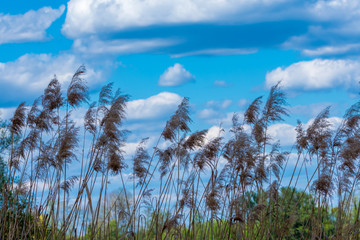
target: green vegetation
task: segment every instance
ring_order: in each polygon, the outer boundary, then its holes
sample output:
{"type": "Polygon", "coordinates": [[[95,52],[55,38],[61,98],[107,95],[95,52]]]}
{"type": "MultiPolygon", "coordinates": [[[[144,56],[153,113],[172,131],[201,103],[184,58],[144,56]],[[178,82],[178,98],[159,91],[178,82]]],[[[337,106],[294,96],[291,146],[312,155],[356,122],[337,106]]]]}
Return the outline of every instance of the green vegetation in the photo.
{"type": "Polygon", "coordinates": [[[226,139],[220,134],[213,138],[207,138],[207,130],[190,132],[189,100],[185,98],[167,122],[152,152],[148,152],[146,146],[147,138],[140,142],[132,160],[124,160],[122,149],[125,143],[127,132],[122,126],[126,116],[125,112],[128,96],[113,90],[112,84],[105,85],[100,92],[98,101],[90,104],[81,127],[75,123],[74,110],[88,103],[87,87],[82,77],[86,68],[81,66],[74,75],[67,90],[63,92],[58,80],[54,77],[42,95],[29,109],[22,102],[8,123],[1,123],[0,148],[0,239],[360,239],[359,224],[360,201],[356,196],[360,174],[360,102],[356,103],[347,110],[339,127],[335,129],[329,121],[329,108],[324,109],[307,128],[299,122],[296,129],[297,140],[292,152],[283,152],[279,144],[272,141],[268,130],[271,125],[282,121],[289,114],[285,95],[277,85],[272,87],[265,102],[261,96],[252,102],[242,117],[234,113],[230,139],[226,139]],[[109,179],[115,176],[122,190],[109,193],[109,179]],[[78,175],[72,177],[67,170],[76,164],[80,167],[78,175]],[[125,173],[131,172],[132,189],[126,188],[125,173]],[[291,173],[290,180],[284,181],[284,172],[291,173]],[[300,181],[306,186],[298,191],[300,181]]]}

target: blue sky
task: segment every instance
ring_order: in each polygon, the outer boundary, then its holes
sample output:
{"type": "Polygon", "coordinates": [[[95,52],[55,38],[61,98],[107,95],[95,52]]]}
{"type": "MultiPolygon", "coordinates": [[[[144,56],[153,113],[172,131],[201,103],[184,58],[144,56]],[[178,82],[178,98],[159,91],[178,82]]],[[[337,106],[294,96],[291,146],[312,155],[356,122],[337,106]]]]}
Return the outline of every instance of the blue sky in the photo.
{"type": "Polygon", "coordinates": [[[215,128],[221,124],[225,129],[229,126],[232,113],[244,111],[249,103],[258,96],[267,94],[270,87],[280,81],[282,87],[287,94],[292,117],[286,119],[285,123],[272,126],[271,134],[285,146],[291,145],[294,138],[294,127],[297,119],[307,122],[328,105],[332,105],[332,121],[337,124],[347,106],[357,101],[360,88],[360,42],[360,2],[356,0],[254,0],[250,1],[236,0],[95,0],[46,1],[42,0],[26,1],[15,0],[2,2],[0,10],[0,110],[3,118],[8,118],[15,107],[23,100],[30,104],[40,94],[55,73],[65,87],[75,70],[83,63],[88,69],[87,79],[92,95],[96,95],[102,85],[111,82],[131,96],[128,108],[128,122],[126,126],[132,131],[126,150],[129,157],[142,137],[156,138],[167,120],[183,97],[189,97],[192,107],[193,129],[215,128]]]}

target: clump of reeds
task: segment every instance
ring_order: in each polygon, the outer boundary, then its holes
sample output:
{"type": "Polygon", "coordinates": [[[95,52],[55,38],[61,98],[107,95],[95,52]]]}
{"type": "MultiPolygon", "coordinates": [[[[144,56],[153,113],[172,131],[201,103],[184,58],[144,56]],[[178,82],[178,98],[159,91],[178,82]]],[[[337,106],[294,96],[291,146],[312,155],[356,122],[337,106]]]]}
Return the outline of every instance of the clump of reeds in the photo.
{"type": "Polygon", "coordinates": [[[268,130],[271,125],[284,120],[288,115],[286,96],[278,84],[272,87],[267,98],[259,97],[253,101],[243,115],[234,114],[229,138],[223,138],[223,128],[215,138],[208,138],[207,130],[191,132],[191,124],[189,99],[185,98],[167,122],[152,152],[147,145],[147,137],[141,141],[131,159],[125,159],[123,151],[127,133],[123,126],[126,116],[126,106],[129,96],[113,89],[113,84],[106,85],[100,91],[98,101],[89,103],[86,82],[83,77],[87,70],[82,65],[74,74],[65,92],[56,77],[52,79],[41,97],[35,100],[31,107],[21,102],[7,126],[1,123],[0,148],[3,157],[0,163],[0,239],[331,239],[359,239],[360,199],[356,196],[360,174],[360,136],[359,132],[360,114],[360,103],[356,103],[347,110],[339,127],[335,129],[329,120],[330,108],[325,108],[307,127],[299,122],[296,128],[297,138],[294,147],[284,152],[279,143],[272,139],[268,130]],[[119,193],[109,192],[109,179],[115,175],[120,177],[116,184],[122,187],[119,193]],[[81,125],[75,118],[76,110],[89,104],[81,125]],[[76,174],[68,170],[74,166],[81,166],[76,174]]]}

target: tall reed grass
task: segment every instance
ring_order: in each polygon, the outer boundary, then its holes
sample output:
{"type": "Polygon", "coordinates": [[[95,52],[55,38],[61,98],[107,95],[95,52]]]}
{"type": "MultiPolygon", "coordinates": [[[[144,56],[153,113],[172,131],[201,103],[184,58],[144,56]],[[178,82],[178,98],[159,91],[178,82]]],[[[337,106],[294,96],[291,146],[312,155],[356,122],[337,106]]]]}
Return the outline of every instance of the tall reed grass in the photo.
{"type": "Polygon", "coordinates": [[[230,131],[231,137],[225,139],[221,133],[215,138],[207,139],[207,130],[190,132],[189,100],[185,97],[176,111],[167,122],[154,148],[148,152],[145,138],[140,142],[132,159],[124,159],[123,147],[125,143],[127,132],[123,127],[126,116],[126,105],[129,97],[109,84],[103,87],[96,102],[89,103],[88,91],[83,76],[87,70],[82,65],[75,73],[65,92],[56,77],[51,81],[41,97],[35,100],[31,107],[21,102],[8,124],[1,125],[0,204],[0,239],[242,239],[360,239],[359,228],[360,197],[356,197],[360,172],[360,101],[347,109],[340,125],[335,130],[329,119],[329,108],[325,108],[310,124],[306,125],[299,122],[296,128],[297,135],[296,142],[289,152],[283,151],[279,143],[272,140],[268,130],[272,124],[283,121],[288,115],[286,96],[278,84],[272,87],[267,97],[259,97],[254,100],[242,116],[234,114],[230,131]],[[81,126],[76,124],[73,113],[78,107],[89,105],[81,126]],[[120,192],[109,192],[109,179],[115,175],[119,177],[120,192]],[[73,166],[80,166],[77,176],[71,175],[73,166]],[[131,189],[125,174],[131,172],[131,189]]]}

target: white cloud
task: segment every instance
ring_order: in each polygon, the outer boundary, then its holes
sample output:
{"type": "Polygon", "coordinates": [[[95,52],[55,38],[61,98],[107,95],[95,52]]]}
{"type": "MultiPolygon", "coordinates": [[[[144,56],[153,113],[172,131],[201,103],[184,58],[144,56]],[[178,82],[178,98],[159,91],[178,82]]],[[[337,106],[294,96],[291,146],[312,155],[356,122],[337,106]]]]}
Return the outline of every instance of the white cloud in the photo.
{"type": "Polygon", "coordinates": [[[302,50],[302,52],[304,55],[311,56],[321,56],[334,55],[343,54],[347,53],[351,51],[359,51],[360,49],[360,44],[344,44],[346,45],[336,46],[326,46],[320,47],[313,49],[306,49],[302,50]]]}
{"type": "Polygon", "coordinates": [[[295,127],[289,124],[281,123],[277,123],[279,124],[274,124],[268,127],[268,133],[271,137],[272,142],[280,141],[281,145],[283,145],[285,146],[294,144],[296,140],[296,134],[295,127]]]}
{"type": "Polygon", "coordinates": [[[178,86],[195,80],[195,77],[189,72],[180,64],[175,62],[174,66],[169,67],[160,77],[159,81],[159,85],[162,86],[178,86]]]}
{"type": "MultiPolygon", "coordinates": [[[[120,148],[124,151],[125,155],[125,158],[128,159],[132,158],[135,154],[137,148],[144,138],[144,136],[139,136],[138,134],[134,134],[132,135],[136,135],[136,140],[131,142],[126,142],[122,148],[120,148]]],[[[144,147],[148,152],[151,155],[154,150],[154,148],[161,133],[157,133],[148,138],[148,139],[145,143],[144,147]]]]}
{"type": "Polygon", "coordinates": [[[216,101],[212,100],[207,102],[206,105],[208,107],[210,107],[216,109],[225,109],[229,107],[232,103],[232,100],[228,99],[221,101],[216,101]]]}
{"type": "Polygon", "coordinates": [[[290,107],[289,108],[290,114],[295,114],[310,117],[316,117],[320,112],[326,108],[326,107],[331,106],[331,113],[334,114],[340,113],[336,110],[338,109],[335,109],[335,112],[333,107],[337,105],[337,103],[323,102],[319,102],[321,103],[315,103],[307,105],[297,105],[290,107]]]}
{"type": "Polygon", "coordinates": [[[256,53],[257,51],[256,49],[252,49],[232,48],[219,48],[217,49],[207,49],[195,51],[176,54],[171,55],[171,57],[176,58],[188,56],[201,55],[221,56],[222,55],[242,55],[256,53]]]}
{"type": "MultiPolygon", "coordinates": [[[[343,120],[342,118],[336,117],[329,117],[328,120],[330,124],[330,129],[334,130],[338,128],[342,122],[343,120]]],[[[310,126],[313,123],[314,119],[313,117],[312,119],[311,119],[307,122],[305,126],[306,128],[310,126]]]]}
{"type": "MultiPolygon", "coordinates": [[[[165,127],[166,121],[157,119],[151,120],[145,120],[141,121],[140,118],[138,121],[134,121],[128,120],[130,121],[125,121],[124,125],[124,129],[141,134],[142,138],[147,137],[155,132],[157,136],[158,135],[160,134],[162,129],[165,127]]],[[[171,117],[170,112],[169,115],[163,116],[164,120],[167,116],[167,120],[171,117]]]]}
{"type": "Polygon", "coordinates": [[[12,107],[10,108],[0,108],[0,120],[9,120],[13,115],[16,109],[16,107],[12,107]]]}
{"type": "Polygon", "coordinates": [[[200,111],[199,110],[198,117],[201,119],[208,119],[216,117],[219,115],[219,112],[216,111],[212,109],[204,109],[200,111]]]}
{"type": "Polygon", "coordinates": [[[236,19],[243,22],[256,21],[260,19],[277,19],[281,18],[285,15],[291,17],[294,10],[288,8],[284,11],[278,8],[276,13],[272,13],[273,8],[287,2],[284,0],[256,0],[250,1],[228,0],[176,0],[172,1],[160,0],[109,0],[105,1],[101,0],[70,0],[68,4],[67,16],[62,30],[67,36],[74,37],[101,32],[117,31],[129,28],[168,24],[194,23],[217,22],[232,22],[236,19]]]}
{"type": "MultiPolygon", "coordinates": [[[[62,29],[65,34],[72,37],[77,37],[86,34],[93,34],[99,32],[105,32],[118,31],[130,28],[150,26],[155,25],[197,23],[204,23],[208,22],[217,23],[232,23],[236,22],[241,23],[251,23],[264,21],[287,20],[315,20],[321,22],[334,21],[334,20],[351,23],[355,19],[359,19],[358,12],[360,8],[360,4],[358,0],[302,1],[270,0],[255,0],[251,1],[239,0],[174,0],[170,2],[165,0],[69,0],[66,19],[62,29]]],[[[213,49],[203,51],[212,51],[213,49]]]]}
{"type": "Polygon", "coordinates": [[[5,14],[7,15],[0,14],[0,44],[6,43],[17,42],[23,42],[44,40],[46,37],[46,29],[57,19],[62,15],[65,9],[64,4],[57,9],[53,9],[50,7],[44,7],[36,11],[31,10],[22,15],[13,15],[5,14]]]}
{"type": "Polygon", "coordinates": [[[127,119],[130,120],[153,119],[171,115],[172,113],[176,111],[177,107],[182,101],[182,97],[177,94],[168,92],[162,92],[158,94],[150,97],[146,99],[140,99],[127,102],[127,119]]]}
{"type": "Polygon", "coordinates": [[[139,145],[140,142],[126,142],[122,148],[121,148],[125,153],[125,155],[129,158],[130,158],[135,155],[136,150],[139,145]]]}
{"type": "Polygon", "coordinates": [[[310,9],[309,7],[309,12],[318,19],[324,21],[332,21],[337,20],[346,21],[350,21],[354,18],[359,18],[358,14],[360,7],[360,2],[356,0],[330,0],[326,1],[320,0],[312,4],[310,9]]]}
{"type": "MultiPolygon", "coordinates": [[[[272,125],[268,127],[268,133],[271,138],[271,142],[281,141],[280,142],[282,146],[288,146],[293,145],[296,141],[296,136],[297,134],[295,128],[297,127],[292,125],[284,123],[278,123],[272,125]]],[[[329,117],[328,120],[330,123],[330,129],[333,130],[337,129],[340,125],[343,120],[342,118],[336,117],[329,117]]],[[[304,129],[306,129],[313,123],[314,119],[315,118],[311,118],[304,126],[304,129]]]]}
{"type": "MultiPolygon", "coordinates": [[[[221,113],[217,112],[217,113],[215,116],[211,117],[209,116],[206,120],[208,123],[216,126],[220,126],[224,128],[225,129],[230,129],[232,126],[232,120],[234,113],[232,112],[225,113],[221,113]]],[[[241,122],[243,117],[240,113],[239,116],[238,114],[240,123],[241,122]]]]}
{"type": "Polygon", "coordinates": [[[358,52],[359,48],[357,37],[360,32],[360,2],[357,0],[318,0],[308,5],[308,6],[304,15],[306,20],[310,20],[311,25],[306,33],[298,36],[294,36],[287,40],[283,45],[285,48],[289,48],[301,50],[303,54],[310,56],[340,55],[342,54],[358,52]],[[322,45],[318,47],[312,47],[317,44],[322,43],[322,45]]]}
{"type": "Polygon", "coordinates": [[[223,120],[224,121],[228,122],[229,114],[232,116],[232,114],[224,112],[232,103],[232,100],[226,99],[222,101],[215,101],[213,100],[206,102],[206,108],[199,111],[198,110],[197,117],[204,120],[205,120],[210,123],[215,125],[219,124],[223,124],[223,120]]]}
{"type": "Polygon", "coordinates": [[[221,108],[225,109],[229,107],[232,103],[232,100],[226,99],[228,100],[224,100],[221,105],[221,108]]]}
{"type": "Polygon", "coordinates": [[[221,137],[225,135],[225,133],[222,128],[221,128],[218,126],[211,126],[213,127],[209,128],[205,136],[206,142],[206,143],[217,137],[221,137]]]}
{"type": "Polygon", "coordinates": [[[247,99],[240,99],[238,102],[238,106],[241,108],[245,107],[249,102],[247,99]]]}
{"type": "MultiPolygon", "coordinates": [[[[350,51],[357,42],[356,36],[360,33],[360,2],[356,0],[307,0],[303,1],[297,0],[290,1],[284,0],[254,0],[250,1],[242,0],[175,0],[171,1],[163,0],[69,0],[68,5],[66,19],[61,31],[67,36],[74,39],[80,38],[85,39],[90,36],[106,33],[113,33],[153,26],[168,26],[192,24],[220,24],[224,25],[243,24],[251,24],[265,22],[294,21],[298,20],[308,26],[308,32],[299,36],[293,36],[283,45],[294,49],[300,49],[305,55],[318,56],[342,54],[350,51]],[[323,46],[313,49],[314,43],[323,43],[323,46]],[[339,40],[344,42],[344,46],[339,46],[339,40]]],[[[216,55],[249,54],[257,51],[255,49],[227,48],[223,45],[218,47],[189,50],[172,55],[172,57],[179,57],[197,55],[216,55]]],[[[105,49],[113,48],[120,52],[127,51],[128,47],[131,48],[131,43],[121,42],[109,42],[110,46],[105,49]]],[[[165,43],[153,42],[150,38],[149,42],[144,42],[144,49],[149,48],[154,43],[156,48],[165,43]]],[[[143,50],[140,46],[139,51],[143,50]]]]}
{"type": "Polygon", "coordinates": [[[107,40],[101,40],[97,38],[93,37],[92,38],[80,39],[75,39],[73,46],[74,50],[78,51],[84,54],[121,54],[140,53],[156,49],[162,47],[170,46],[179,42],[173,39],[129,39],[107,40]]]}
{"type": "Polygon", "coordinates": [[[214,81],[214,85],[217,86],[225,87],[229,85],[224,81],[216,80],[218,81],[214,81]]]}
{"type": "MultiPolygon", "coordinates": [[[[39,96],[56,73],[57,78],[63,86],[70,82],[72,76],[80,65],[82,64],[78,58],[73,55],[65,54],[55,56],[50,54],[26,54],[11,62],[0,63],[0,89],[2,89],[2,94],[0,97],[1,102],[19,101],[19,96],[21,100],[27,100],[28,97],[33,98],[39,96]]],[[[85,77],[89,86],[96,84],[101,78],[101,73],[87,66],[87,73],[85,77]]]]}
{"type": "Polygon", "coordinates": [[[285,68],[279,67],[272,71],[266,74],[266,86],[271,87],[281,80],[281,84],[284,89],[305,90],[318,90],[336,88],[343,88],[349,90],[359,89],[358,88],[360,77],[360,64],[358,61],[350,60],[337,60],[316,59],[309,61],[303,61],[295,63],[285,68]]]}
{"type": "Polygon", "coordinates": [[[331,125],[331,128],[334,130],[338,128],[343,121],[343,119],[338,117],[331,117],[328,119],[331,125]]]}
{"type": "Polygon", "coordinates": [[[328,56],[334,56],[338,55],[351,54],[356,55],[360,50],[360,46],[356,38],[360,32],[360,31],[354,30],[355,26],[350,28],[355,31],[346,33],[342,32],[337,32],[339,27],[346,23],[337,22],[333,24],[329,24],[328,23],[329,27],[324,27],[320,25],[314,25],[309,27],[308,32],[302,35],[296,36],[292,36],[282,44],[282,47],[286,49],[295,49],[300,51],[303,55],[315,57],[328,56]],[[324,43],[319,46],[319,42],[324,43]]]}

